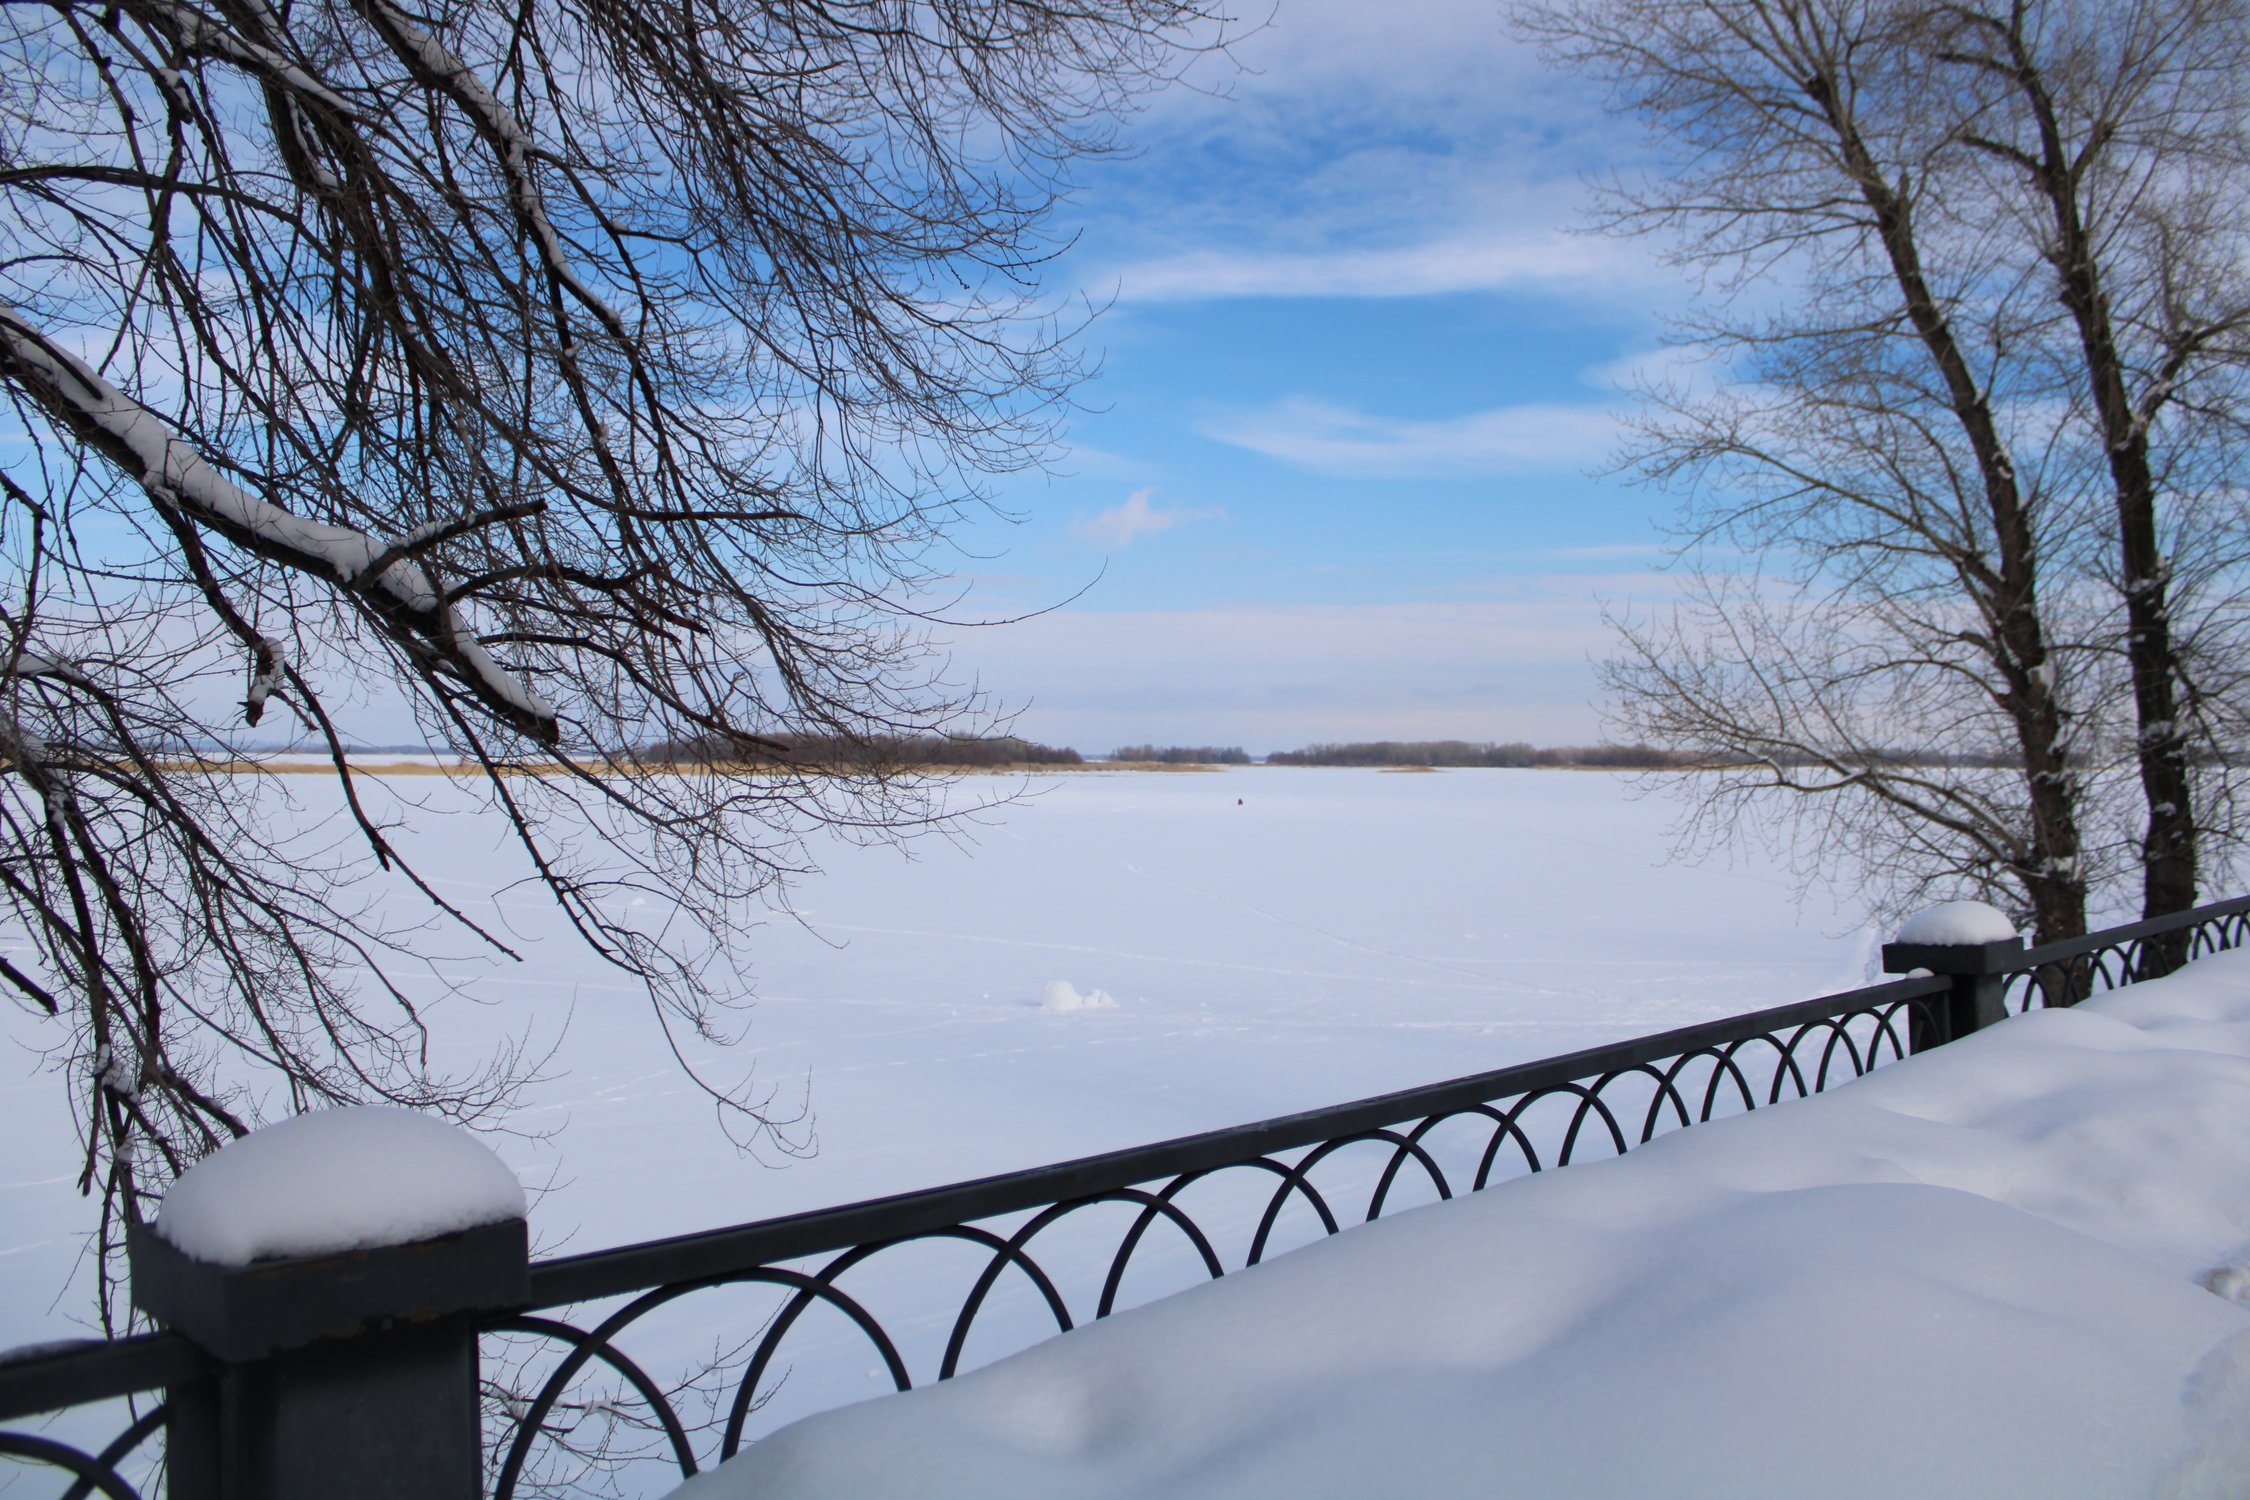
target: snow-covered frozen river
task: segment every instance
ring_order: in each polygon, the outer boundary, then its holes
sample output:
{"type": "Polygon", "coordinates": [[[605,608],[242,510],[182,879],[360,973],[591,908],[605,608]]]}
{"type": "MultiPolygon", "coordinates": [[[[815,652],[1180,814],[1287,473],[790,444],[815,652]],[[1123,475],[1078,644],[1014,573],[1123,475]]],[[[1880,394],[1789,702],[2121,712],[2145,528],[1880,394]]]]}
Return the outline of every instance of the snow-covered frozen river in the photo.
{"type": "MultiPolygon", "coordinates": [[[[420,776],[393,784],[422,803],[409,841],[449,896],[510,932],[522,964],[461,965],[480,1004],[442,1003],[435,1019],[458,1056],[505,1035],[557,1046],[549,1072],[497,1145],[537,1191],[532,1227],[540,1250],[577,1250],[794,1211],[1090,1153],[1457,1075],[1866,982],[1878,937],[1850,908],[1796,907],[1779,871],[1663,864],[1668,804],[1631,798],[1624,778],[1594,773],[1470,771],[1429,774],[1251,767],[1219,773],[1079,773],[1043,778],[959,846],[922,839],[911,861],[888,849],[822,848],[823,873],[795,889],[808,929],[780,919],[762,929],[751,955],[759,997],[745,1041],[712,1065],[722,1078],[749,1070],[787,1108],[809,1101],[818,1149],[804,1160],[740,1155],[671,1057],[640,993],[594,964],[531,890],[494,823],[445,780],[420,776]],[[1058,981],[1114,1005],[1043,1010],[1058,981]]],[[[39,1021],[14,1012],[0,1064],[0,1345],[77,1332],[89,1300],[78,1248],[88,1222],[57,1079],[38,1072],[39,1021]]],[[[322,817],[333,794],[319,778],[287,777],[300,817],[322,817]]]]}

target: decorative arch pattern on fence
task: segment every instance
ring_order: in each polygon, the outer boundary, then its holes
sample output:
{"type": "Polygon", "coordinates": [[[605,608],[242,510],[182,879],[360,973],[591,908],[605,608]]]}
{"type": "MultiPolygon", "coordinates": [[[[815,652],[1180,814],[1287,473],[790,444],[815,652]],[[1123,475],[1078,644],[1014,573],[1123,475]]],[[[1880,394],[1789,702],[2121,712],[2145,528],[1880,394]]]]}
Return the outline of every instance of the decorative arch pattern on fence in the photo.
{"type": "Polygon", "coordinates": [[[64,1500],[77,1500],[97,1494],[116,1500],[142,1500],[143,1492],[124,1479],[120,1467],[161,1429],[169,1411],[161,1401],[152,1406],[98,1454],[89,1455],[66,1443],[29,1433],[0,1432],[0,1456],[57,1470],[71,1480],[64,1500]]]}
{"type": "MultiPolygon", "coordinates": [[[[162,1435],[171,1409],[162,1392],[209,1376],[211,1363],[185,1339],[169,1332],[111,1340],[86,1340],[0,1353],[0,1421],[13,1421],[42,1413],[70,1414],[77,1408],[91,1408],[90,1416],[118,1403],[125,1407],[123,1428],[99,1448],[88,1448],[46,1433],[0,1430],[0,1462],[49,1471],[60,1481],[63,1500],[151,1500],[160,1493],[162,1435]]],[[[0,1467],[0,1481],[10,1476],[0,1467]]]]}
{"type": "Polygon", "coordinates": [[[2250,945],[2250,898],[2207,905],[2187,914],[2106,929],[2079,938],[2042,946],[2026,953],[2024,965],[2009,974],[2005,991],[2009,1013],[2072,1005],[2091,996],[2168,973],[2197,958],[2250,945]]]}
{"type": "Polygon", "coordinates": [[[1914,978],[1324,1110],[924,1193],[533,1266],[533,1293],[541,1306],[615,1302],[603,1316],[578,1323],[546,1316],[506,1319],[493,1333],[552,1345],[549,1363],[518,1357],[511,1367],[534,1378],[510,1389],[506,1429],[493,1454],[495,1500],[578,1489],[569,1468],[620,1460],[619,1431],[681,1476],[738,1452],[789,1344],[816,1308],[841,1315],[895,1390],[954,1376],[994,1291],[1014,1274],[1031,1290],[1048,1336],[1119,1309],[1126,1276],[1146,1247],[1168,1237],[1185,1246],[1196,1277],[1213,1279],[1266,1258],[1285,1209],[1305,1209],[1322,1235],[1380,1218],[1410,1183],[1437,1200],[1588,1158],[1615,1156],[1668,1131],[1818,1092],[1906,1054],[1917,1020],[1934,1025],[1952,989],[1946,978],[1914,978]],[[719,1376],[724,1392],[701,1424],[685,1419],[664,1387],[620,1345],[640,1324],[685,1297],[754,1283],[788,1293],[719,1376]],[[852,1273],[936,1241],[967,1243],[984,1256],[965,1293],[943,1305],[944,1336],[920,1371],[882,1318],[851,1289],[852,1273]],[[1114,1238],[1052,1262],[1041,1257],[1044,1236],[1111,1204],[1128,1209],[1114,1238]],[[1232,1244],[1181,1203],[1192,1189],[1243,1178],[1232,1244]],[[1432,1144],[1441,1131],[1467,1124],[1477,1135],[1448,1162],[1432,1144]],[[573,1399],[574,1387],[603,1366],[618,1380],[614,1390],[573,1399]],[[639,1423],[619,1423],[618,1399],[628,1395],[646,1411],[639,1423]],[[1326,1174],[1357,1150],[1362,1169],[1331,1182],[1326,1174]],[[608,1424],[599,1442],[583,1438],[589,1412],[608,1424]],[[689,1435],[699,1427],[708,1435],[703,1454],[689,1435]]]}

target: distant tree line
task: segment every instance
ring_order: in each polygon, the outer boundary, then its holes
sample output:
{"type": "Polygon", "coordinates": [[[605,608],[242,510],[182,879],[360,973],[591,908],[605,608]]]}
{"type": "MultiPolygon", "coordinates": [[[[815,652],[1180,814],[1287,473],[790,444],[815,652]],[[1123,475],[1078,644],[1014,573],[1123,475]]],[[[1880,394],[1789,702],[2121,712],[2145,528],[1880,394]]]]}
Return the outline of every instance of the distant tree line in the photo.
{"type": "Polygon", "coordinates": [[[1082,765],[1085,758],[1073,748],[1049,746],[1017,737],[791,735],[767,737],[752,741],[699,737],[667,741],[643,750],[640,758],[647,763],[677,765],[731,765],[783,769],[878,771],[941,768],[994,768],[1020,766],[1082,765]]]}
{"type": "MultiPolygon", "coordinates": [[[[1265,759],[1269,765],[1467,768],[1564,768],[1638,770],[1683,770],[1737,768],[1761,763],[1793,768],[1815,762],[1807,751],[1783,751],[1768,761],[1752,761],[1747,755],[1674,751],[1642,743],[1587,746],[1535,747],[1522,742],[1486,743],[1449,740],[1429,742],[1390,741],[1316,744],[1300,750],[1270,753],[1265,759]]],[[[1946,749],[1873,746],[1861,751],[1850,764],[1870,768],[2021,769],[2021,756],[2007,749],[1946,749]]],[[[2229,765],[2250,764],[2250,752],[2240,747],[2212,747],[2197,751],[2196,762],[2229,765]]],[[[2119,763],[2130,761],[2132,746],[2119,744],[2096,759],[2119,763]]]]}
{"type": "Polygon", "coordinates": [[[1540,768],[1671,769],[1695,764],[1693,757],[1643,744],[1586,746],[1536,747],[1523,742],[1493,743],[1443,740],[1413,742],[1391,741],[1316,744],[1300,750],[1273,753],[1267,757],[1267,764],[1311,766],[1424,766],[1444,768],[1540,768]]]}
{"type": "MultiPolygon", "coordinates": [[[[954,768],[1077,766],[1087,764],[1081,752],[1012,736],[883,736],[868,738],[798,735],[724,741],[715,736],[671,740],[641,750],[637,758],[649,764],[872,772],[954,768]]],[[[1725,768],[1750,764],[1746,757],[1701,756],[1642,743],[1539,747],[1525,742],[1384,741],[1317,744],[1264,756],[1265,764],[1281,766],[1682,770],[1725,768]]],[[[1870,768],[1937,767],[1968,769],[2018,769],[2021,763],[2006,749],[1874,748],[1861,752],[1870,768]]],[[[1110,761],[1165,765],[1251,765],[1257,761],[1240,746],[1162,746],[1148,743],[1118,747],[1110,761]]],[[[1804,756],[1784,752],[1777,764],[1795,766],[1804,756]]],[[[2111,758],[2130,757],[2127,747],[2116,750],[2111,758]]]]}
{"type": "Polygon", "coordinates": [[[1157,747],[1151,743],[1118,748],[1111,754],[1112,761],[1182,765],[1209,764],[1248,765],[1252,759],[1242,747],[1184,746],[1157,747]]]}
{"type": "MultiPolygon", "coordinates": [[[[896,736],[859,737],[794,735],[727,741],[711,736],[670,740],[641,750],[637,757],[646,764],[860,772],[1085,765],[1081,752],[1012,736],[896,736]]],[[[1747,758],[1702,756],[1641,743],[1539,747],[1524,742],[1386,741],[1317,744],[1264,756],[1265,764],[1282,766],[1686,770],[1747,765],[1747,758]]],[[[1864,764],[1872,768],[1923,767],[2014,769],[2021,766],[2007,749],[1957,750],[1876,747],[1863,751],[1864,764]]],[[[1172,765],[1251,765],[1257,761],[1240,746],[1163,746],[1148,743],[1118,747],[1108,758],[1114,762],[1172,765]]],[[[1802,754],[1785,753],[1777,762],[1785,767],[1801,763],[1802,754]]],[[[2127,746],[2111,758],[2131,755],[2127,746]]]]}

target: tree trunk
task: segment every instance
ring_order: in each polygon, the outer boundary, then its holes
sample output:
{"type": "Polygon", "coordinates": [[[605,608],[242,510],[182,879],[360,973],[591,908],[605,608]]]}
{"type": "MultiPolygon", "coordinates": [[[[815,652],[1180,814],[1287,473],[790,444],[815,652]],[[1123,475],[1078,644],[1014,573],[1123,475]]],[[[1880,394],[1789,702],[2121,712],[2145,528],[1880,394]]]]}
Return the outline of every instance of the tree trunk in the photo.
{"type": "Polygon", "coordinates": [[[2036,546],[2031,521],[1998,421],[1923,270],[1910,198],[1887,179],[1860,132],[1835,78],[1817,71],[1803,81],[1804,92],[1819,107],[1839,145],[1841,161],[1870,213],[1910,322],[1943,381],[1954,418],[1968,443],[1980,474],[1996,565],[1967,557],[1955,563],[1986,619],[1993,665],[2004,686],[1995,699],[2009,715],[2022,753],[2032,815],[2028,841],[2015,871],[2033,907],[2037,940],[2044,943],[2084,933],[2085,882],[2078,814],[2079,784],[2068,763],[2063,720],[2037,598],[2036,546]]]}
{"type": "Polygon", "coordinates": [[[2171,633],[2168,565],[2160,551],[2156,518],[2156,487],[2150,459],[2149,426],[2160,403],[2160,391],[2140,410],[2127,389],[2126,370],[2080,199],[2086,173],[2103,143],[2099,135],[2086,151],[2073,153],[2065,143],[2054,97],[2024,35],[2020,9],[2005,24],[1984,20],[2005,37],[2008,58],[1983,64],[2010,80],[2030,106],[2040,137],[2037,160],[2019,158],[2052,213],[2055,234],[2045,253],[2059,280],[2058,294],[2076,325],[2091,395],[2100,421],[2115,502],[2128,631],[2127,652],[2135,707],[2137,767],[2147,809],[2142,855],[2144,920],[2193,907],[2198,893],[2198,841],[2180,696],[2181,667],[2171,633]]]}

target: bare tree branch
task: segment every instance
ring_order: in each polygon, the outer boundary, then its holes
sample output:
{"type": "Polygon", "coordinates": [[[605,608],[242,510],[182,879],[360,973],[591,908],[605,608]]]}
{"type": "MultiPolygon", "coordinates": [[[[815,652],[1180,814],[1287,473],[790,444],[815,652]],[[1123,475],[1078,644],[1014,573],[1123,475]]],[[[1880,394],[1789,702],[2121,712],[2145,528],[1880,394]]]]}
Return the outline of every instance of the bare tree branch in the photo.
{"type": "MultiPolygon", "coordinates": [[[[370,695],[407,705],[432,741],[462,758],[575,930],[646,989],[667,1033],[727,1034],[746,931],[809,859],[811,831],[899,838],[941,822],[935,790],[872,754],[838,774],[675,763],[661,748],[686,741],[752,747],[979,729],[990,708],[948,682],[914,602],[942,568],[944,535],[998,474],[1042,463],[1080,362],[1037,283],[1073,163],[1111,149],[1120,113],[1225,33],[1204,0],[648,0],[405,7],[390,0],[60,0],[0,9],[0,384],[26,441],[0,461],[0,554],[17,578],[0,617],[0,900],[32,951],[0,971],[83,1103],[85,1187],[104,1196],[104,1244],[182,1164],[279,1106],[380,1098],[472,1119],[499,1109],[534,1065],[511,1055],[456,1077],[429,1067],[430,920],[504,958],[514,955],[416,869],[346,747],[351,704],[370,695]],[[232,772],[249,729],[292,722],[327,754],[340,790],[339,840],[307,848],[269,782],[232,772]],[[613,910],[622,890],[663,892],[679,919],[662,945],[613,910]]],[[[748,1140],[779,1130],[754,1089],[711,1085],[748,1140]]]]}

